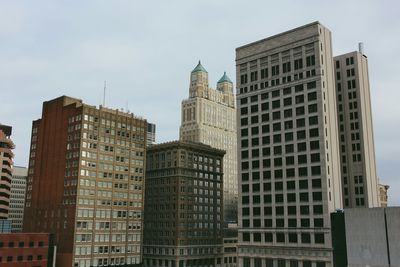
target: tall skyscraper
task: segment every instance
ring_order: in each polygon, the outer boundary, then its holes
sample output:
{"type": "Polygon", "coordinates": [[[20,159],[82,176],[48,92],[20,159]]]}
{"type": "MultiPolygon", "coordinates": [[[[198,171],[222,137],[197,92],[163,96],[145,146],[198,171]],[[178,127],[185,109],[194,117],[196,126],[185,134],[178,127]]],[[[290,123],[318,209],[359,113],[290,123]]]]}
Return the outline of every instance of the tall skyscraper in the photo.
{"type": "Polygon", "coordinates": [[[330,213],[342,206],[342,201],[335,87],[330,31],[318,22],[310,24],[237,48],[236,53],[238,139],[239,175],[239,222],[238,265],[246,267],[261,266],[273,267],[280,266],[321,267],[332,266],[332,249],[330,231],[330,213]]]}
{"type": "MultiPolygon", "coordinates": [[[[10,137],[12,133],[12,127],[0,124],[0,173],[1,177],[0,182],[0,220],[6,220],[8,219],[9,209],[10,196],[11,190],[10,192],[12,178],[13,164],[13,159],[14,155],[12,151],[15,147],[15,146],[10,137]]],[[[1,225],[8,225],[10,222],[3,221],[1,225]]]]}
{"type": "Polygon", "coordinates": [[[200,143],[196,143],[180,141],[176,141],[148,147],[146,177],[144,245],[144,266],[153,267],[221,266],[223,255],[223,219],[222,215],[223,199],[223,157],[225,152],[200,143]]]}
{"type": "Polygon", "coordinates": [[[218,82],[216,90],[209,87],[208,80],[208,73],[199,62],[195,69],[191,72],[189,92],[189,98],[182,101],[182,121],[180,129],[180,139],[184,141],[189,141],[203,143],[215,148],[221,149],[227,151],[224,160],[224,218],[225,222],[237,222],[237,199],[238,195],[237,184],[237,141],[236,112],[233,88],[233,84],[225,73],[218,82]]]}
{"type": "Polygon", "coordinates": [[[12,223],[12,232],[21,232],[22,230],[25,199],[26,187],[27,172],[28,172],[27,168],[25,167],[14,166],[13,171],[13,175],[11,183],[10,205],[9,218],[12,223]]]}
{"type": "Polygon", "coordinates": [[[334,58],[335,63],[338,118],[340,137],[341,169],[344,207],[379,207],[379,195],[378,180],[376,170],[374,141],[370,92],[368,66],[367,57],[360,48],[361,51],[357,51],[338,56],[334,58]]]}
{"type": "Polygon", "coordinates": [[[142,252],[141,254],[145,156],[147,125],[146,120],[136,117],[132,114],[102,107],[98,108],[85,104],[79,99],[64,96],[43,103],[42,118],[33,121],[24,220],[24,232],[47,232],[55,234],[55,242],[57,246],[57,267],[118,266],[141,264],[142,252]]]}

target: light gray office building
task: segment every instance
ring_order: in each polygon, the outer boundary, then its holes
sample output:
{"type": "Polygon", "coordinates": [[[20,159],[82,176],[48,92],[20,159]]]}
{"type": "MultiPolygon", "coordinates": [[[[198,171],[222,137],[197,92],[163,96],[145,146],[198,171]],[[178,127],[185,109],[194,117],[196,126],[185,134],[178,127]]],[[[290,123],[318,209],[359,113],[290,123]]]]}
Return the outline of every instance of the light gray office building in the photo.
{"type": "Polygon", "coordinates": [[[258,41],[236,48],[237,106],[239,177],[239,222],[238,265],[246,267],[332,267],[332,253],[330,213],[342,206],[336,96],[330,31],[318,22],[310,24],[258,41]]]}

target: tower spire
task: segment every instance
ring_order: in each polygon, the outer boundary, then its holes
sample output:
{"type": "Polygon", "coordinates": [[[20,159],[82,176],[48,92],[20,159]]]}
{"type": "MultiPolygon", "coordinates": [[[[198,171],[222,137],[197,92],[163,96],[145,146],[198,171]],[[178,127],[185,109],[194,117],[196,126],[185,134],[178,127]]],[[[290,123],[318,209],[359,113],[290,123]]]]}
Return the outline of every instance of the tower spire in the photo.
{"type": "Polygon", "coordinates": [[[200,59],[197,65],[192,71],[192,73],[197,72],[201,72],[199,71],[204,72],[208,73],[207,72],[206,70],[202,65],[200,59]]]}

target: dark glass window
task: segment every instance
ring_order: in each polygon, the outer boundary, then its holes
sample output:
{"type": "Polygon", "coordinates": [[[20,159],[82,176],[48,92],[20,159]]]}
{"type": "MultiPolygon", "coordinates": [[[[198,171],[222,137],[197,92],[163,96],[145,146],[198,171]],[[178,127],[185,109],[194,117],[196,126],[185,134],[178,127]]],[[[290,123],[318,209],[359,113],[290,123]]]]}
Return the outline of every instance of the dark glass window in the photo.
{"type": "Polygon", "coordinates": [[[312,179],[312,188],[321,188],[321,179],[312,179]]]}
{"type": "Polygon", "coordinates": [[[310,233],[302,233],[301,236],[301,242],[304,243],[309,243],[311,242],[310,237],[310,233]]]}
{"type": "Polygon", "coordinates": [[[317,112],[317,104],[312,104],[308,106],[308,113],[313,113],[317,112]]]}
{"type": "MultiPolygon", "coordinates": [[[[308,180],[300,180],[299,183],[299,188],[302,189],[308,189],[308,180]]],[[[307,199],[308,201],[308,198],[307,199]]]]}
{"type": "Polygon", "coordinates": [[[297,233],[289,233],[289,242],[292,243],[297,243],[297,233]]]}
{"type": "Polygon", "coordinates": [[[276,233],[277,241],[279,243],[284,243],[285,241],[285,237],[284,233],[278,233],[280,232],[276,233]]]}
{"type": "Polygon", "coordinates": [[[324,242],[324,234],[322,233],[315,233],[315,243],[319,244],[323,244],[324,242]]]}
{"type": "Polygon", "coordinates": [[[311,162],[320,162],[319,153],[313,153],[315,154],[311,154],[311,162]]]}

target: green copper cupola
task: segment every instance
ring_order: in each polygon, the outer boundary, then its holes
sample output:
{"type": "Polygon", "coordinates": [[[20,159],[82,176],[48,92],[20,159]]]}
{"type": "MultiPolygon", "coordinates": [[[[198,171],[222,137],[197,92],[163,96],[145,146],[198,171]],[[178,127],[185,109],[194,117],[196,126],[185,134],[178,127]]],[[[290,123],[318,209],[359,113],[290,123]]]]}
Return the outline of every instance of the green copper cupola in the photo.
{"type": "Polygon", "coordinates": [[[232,82],[228,76],[227,75],[225,71],[223,75],[219,80],[218,83],[229,82],[227,83],[232,83],[232,82]]]}
{"type": "Polygon", "coordinates": [[[201,61],[199,60],[198,64],[192,71],[192,73],[197,72],[205,72],[207,73],[206,69],[201,65],[201,61]]]}

